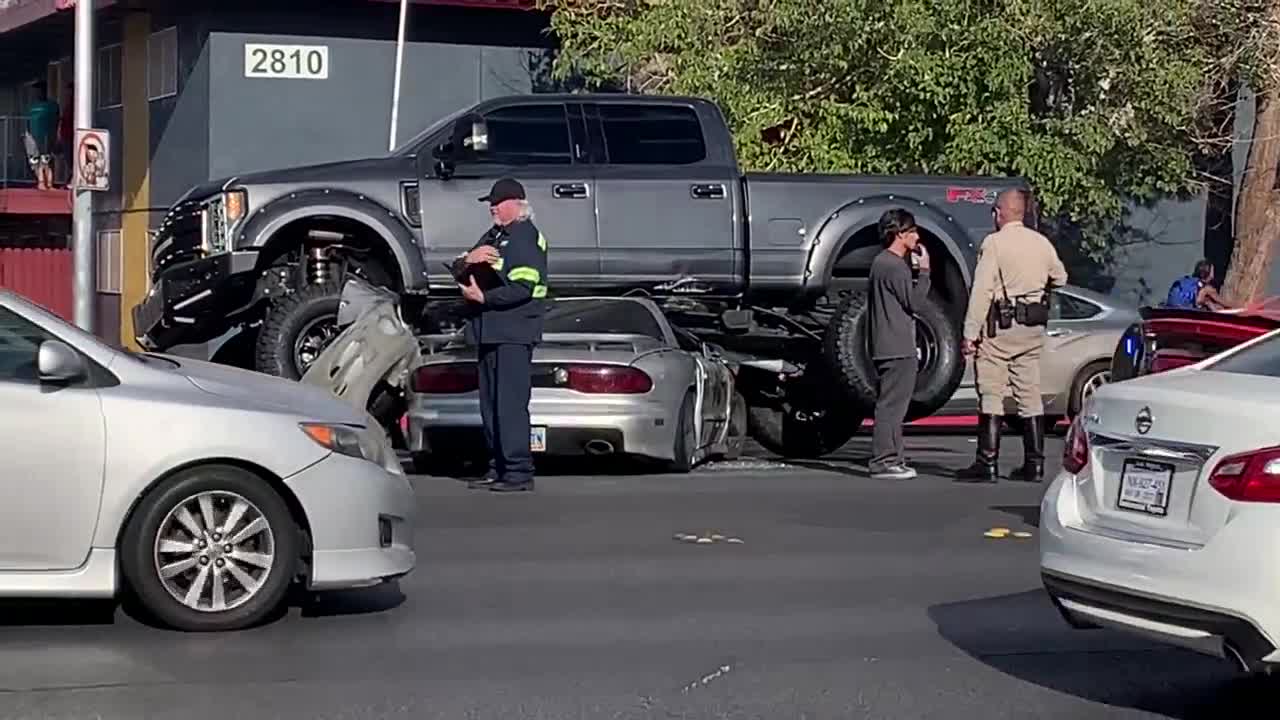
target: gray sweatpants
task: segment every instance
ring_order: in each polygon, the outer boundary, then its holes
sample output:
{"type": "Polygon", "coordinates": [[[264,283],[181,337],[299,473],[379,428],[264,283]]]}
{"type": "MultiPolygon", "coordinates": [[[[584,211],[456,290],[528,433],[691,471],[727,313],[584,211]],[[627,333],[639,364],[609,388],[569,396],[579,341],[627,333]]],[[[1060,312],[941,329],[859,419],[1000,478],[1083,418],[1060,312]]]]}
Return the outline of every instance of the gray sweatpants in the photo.
{"type": "Polygon", "coordinates": [[[915,385],[918,366],[916,357],[876,360],[875,364],[878,375],[878,392],[875,409],[870,470],[874,472],[905,461],[904,453],[903,426],[915,385]]]}

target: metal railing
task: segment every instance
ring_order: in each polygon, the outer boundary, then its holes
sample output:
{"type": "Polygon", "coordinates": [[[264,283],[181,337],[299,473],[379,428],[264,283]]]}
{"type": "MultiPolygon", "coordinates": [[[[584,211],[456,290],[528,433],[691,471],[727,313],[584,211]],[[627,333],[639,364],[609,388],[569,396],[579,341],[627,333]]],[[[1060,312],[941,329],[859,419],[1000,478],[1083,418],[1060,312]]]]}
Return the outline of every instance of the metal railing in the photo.
{"type": "Polygon", "coordinates": [[[30,187],[35,185],[35,177],[28,158],[24,141],[24,136],[28,127],[28,116],[0,116],[0,188],[17,187],[30,187]]]}
{"type": "MultiPolygon", "coordinates": [[[[30,188],[35,186],[35,176],[27,152],[24,136],[28,130],[29,125],[27,116],[14,115],[10,116],[0,115],[0,189],[9,188],[30,188]]],[[[54,180],[55,186],[65,186],[69,174],[66,158],[54,150],[53,154],[54,180]]]]}

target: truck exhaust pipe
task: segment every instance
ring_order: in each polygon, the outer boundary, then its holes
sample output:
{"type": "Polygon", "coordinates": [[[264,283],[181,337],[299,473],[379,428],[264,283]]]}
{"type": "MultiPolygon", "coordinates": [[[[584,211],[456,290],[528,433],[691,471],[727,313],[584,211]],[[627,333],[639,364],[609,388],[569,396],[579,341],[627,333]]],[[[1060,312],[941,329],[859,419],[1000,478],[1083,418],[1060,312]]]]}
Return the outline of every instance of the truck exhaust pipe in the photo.
{"type": "Polygon", "coordinates": [[[614,451],[614,447],[610,442],[599,439],[592,439],[586,443],[585,450],[589,455],[598,456],[611,455],[614,451]]]}

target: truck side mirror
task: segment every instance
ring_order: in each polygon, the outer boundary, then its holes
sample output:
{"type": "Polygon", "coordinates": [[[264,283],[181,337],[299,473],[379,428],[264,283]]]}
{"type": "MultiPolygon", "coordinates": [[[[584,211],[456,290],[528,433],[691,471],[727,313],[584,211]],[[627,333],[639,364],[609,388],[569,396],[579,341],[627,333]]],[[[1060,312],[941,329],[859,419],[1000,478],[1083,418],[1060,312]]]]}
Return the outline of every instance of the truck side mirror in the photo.
{"type": "Polygon", "coordinates": [[[433,151],[433,155],[436,159],[435,172],[441,178],[446,179],[452,175],[456,164],[461,158],[472,157],[488,150],[488,127],[483,117],[477,114],[472,114],[458,120],[453,127],[449,141],[438,145],[433,151]]]}

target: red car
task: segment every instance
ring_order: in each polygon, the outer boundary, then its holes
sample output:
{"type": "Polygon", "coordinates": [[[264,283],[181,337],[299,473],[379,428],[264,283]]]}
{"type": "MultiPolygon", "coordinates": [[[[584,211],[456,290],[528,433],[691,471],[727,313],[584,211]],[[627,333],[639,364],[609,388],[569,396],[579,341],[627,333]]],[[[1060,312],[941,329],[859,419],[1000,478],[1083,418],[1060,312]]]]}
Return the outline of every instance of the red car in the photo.
{"type": "Polygon", "coordinates": [[[1112,360],[1111,383],[1143,375],[1161,372],[1194,363],[1280,327],[1280,295],[1241,309],[1222,311],[1209,311],[1144,307],[1139,312],[1142,319],[1128,328],[1121,338],[1112,360]]]}

